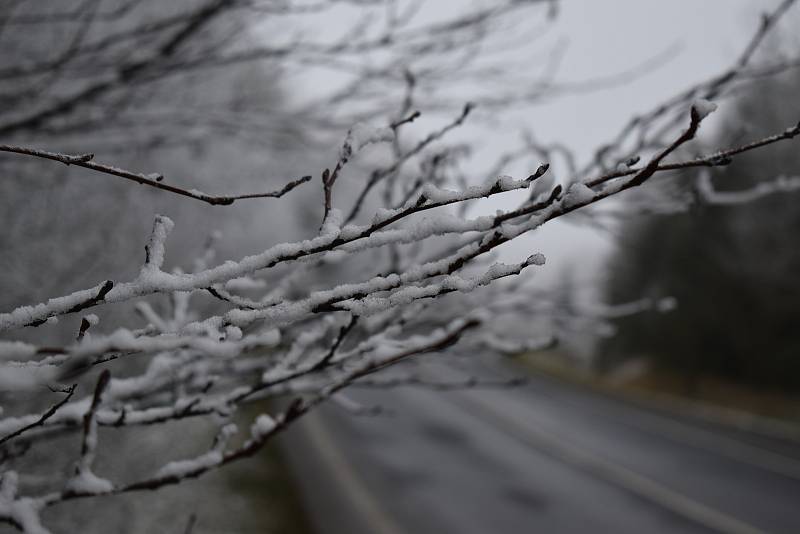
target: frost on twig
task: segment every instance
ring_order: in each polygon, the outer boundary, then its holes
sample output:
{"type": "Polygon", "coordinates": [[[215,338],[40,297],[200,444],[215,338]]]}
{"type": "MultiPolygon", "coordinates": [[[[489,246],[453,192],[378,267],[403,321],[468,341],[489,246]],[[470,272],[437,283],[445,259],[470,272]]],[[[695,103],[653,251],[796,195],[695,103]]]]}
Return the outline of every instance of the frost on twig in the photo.
{"type": "MultiPolygon", "coordinates": [[[[43,412],[0,419],[1,443],[38,438],[50,432],[82,432],[81,453],[63,491],[28,500],[17,497],[11,474],[0,504],[0,516],[36,532],[39,508],[72,499],[158,488],[207,473],[255,453],[266,442],[321,403],[333,397],[355,414],[374,411],[350,402],[343,391],[352,386],[382,388],[408,385],[443,390],[479,387],[512,387],[523,383],[517,379],[486,380],[480,377],[430,379],[412,369],[416,359],[425,354],[447,352],[456,342],[464,353],[516,354],[545,349],[555,341],[552,335],[515,339],[493,332],[505,313],[529,312],[539,304],[525,300],[512,282],[532,266],[544,266],[544,255],[526,253],[521,261],[497,262],[493,254],[503,245],[571,213],[637,186],[666,171],[728,164],[736,155],[797,136],[797,128],[693,160],[671,161],[716,106],[700,98],[690,108],[681,100],[683,130],[669,129],[661,142],[641,151],[644,163],[629,155],[600,172],[582,174],[575,164],[565,192],[544,163],[526,178],[516,179],[503,173],[450,176],[440,168],[401,184],[415,157],[426,161],[431,146],[464,122],[473,106],[467,104],[456,118],[407,147],[395,138],[399,127],[417,118],[408,104],[389,127],[373,128],[358,124],[348,131],[333,169],[323,171],[325,210],[321,230],[309,239],[273,245],[254,254],[216,264],[210,243],[190,271],[165,270],[166,241],[173,224],[167,216],[156,216],[139,275],[129,282],[108,283],[0,315],[0,330],[7,331],[100,305],[133,301],[147,327],[87,332],[99,320],[92,314],[83,317],[76,340],[59,346],[3,341],[0,345],[3,378],[39,372],[53,382],[119,361],[121,369],[135,370],[111,380],[107,370],[100,373],[93,395],[74,400],[73,389],[43,412]],[[213,416],[226,419],[248,401],[279,398],[289,402],[285,412],[258,416],[242,440],[233,440],[236,428],[222,423],[213,446],[195,457],[169,461],[149,475],[137,473],[133,482],[115,484],[94,474],[98,427],[131,428],[213,416]],[[333,206],[332,190],[345,165],[365,146],[393,141],[393,161],[366,175],[347,216],[333,206]],[[515,209],[467,217],[460,207],[496,195],[518,196],[515,209]],[[345,282],[324,277],[327,268],[372,254],[381,261],[365,264],[345,282]],[[402,195],[384,194],[385,205],[358,223],[353,220],[366,206],[365,199],[374,187],[395,188],[402,195]],[[195,307],[196,294],[214,295],[218,308],[195,307]],[[389,377],[378,373],[401,362],[406,373],[389,377]],[[170,305],[165,309],[154,299],[138,300],[147,295],[164,295],[170,305]],[[448,299],[463,299],[469,306],[453,306],[448,299]],[[284,290],[299,279],[304,282],[294,291],[284,290]],[[481,335],[469,336],[469,331],[482,325],[481,335]],[[393,260],[382,262],[387,249],[393,260]],[[126,359],[138,362],[126,368],[126,359]]],[[[800,188],[794,179],[781,179],[747,191],[747,198],[800,188]]],[[[606,311],[606,316],[668,308],[668,303],[651,301],[606,311]]],[[[92,158],[57,156],[47,158],[120,176],[128,171],[95,168],[92,158]]],[[[701,179],[700,190],[709,201],[731,202],[733,192],[717,192],[701,179]]],[[[212,203],[228,204],[238,197],[211,197],[195,189],[178,193],[212,203]]],[[[149,185],[149,180],[170,189],[161,176],[138,176],[149,185]]],[[[436,154],[457,153],[446,146],[436,154]]],[[[290,183],[277,197],[303,181],[290,183]]],[[[44,382],[27,380],[26,388],[44,382]]]]}
{"type": "Polygon", "coordinates": [[[54,404],[36,420],[0,438],[0,445],[32,429],[42,425],[62,407],[69,402],[73,395],[77,385],[73,384],[65,390],[66,395],[58,402],[54,404]]]}
{"type": "Polygon", "coordinates": [[[18,474],[14,471],[4,471],[0,480],[0,518],[12,524],[26,534],[49,534],[48,530],[42,525],[39,513],[44,504],[40,501],[29,498],[17,496],[18,486],[18,474]]]}
{"type": "Polygon", "coordinates": [[[86,168],[107,175],[114,176],[181,196],[201,201],[211,205],[232,205],[236,200],[262,198],[279,198],[301,185],[311,180],[312,176],[306,176],[289,182],[279,190],[260,193],[251,193],[221,196],[210,195],[196,189],[185,189],[165,182],[163,175],[156,173],[147,174],[134,172],[117,167],[97,163],[93,161],[94,154],[72,155],[57,153],[25,147],[6,145],[0,145],[0,151],[7,152],[53,160],[69,165],[73,165],[86,168]]]}
{"type": "Polygon", "coordinates": [[[692,108],[693,112],[697,115],[699,120],[703,120],[712,113],[717,110],[717,104],[708,100],[704,99],[698,99],[693,103],[692,108]]]}
{"type": "Polygon", "coordinates": [[[92,468],[98,443],[98,432],[97,413],[110,380],[110,373],[106,368],[99,376],[89,408],[83,418],[83,436],[79,460],[76,464],[74,475],[66,482],[65,491],[72,494],[96,494],[107,493],[113,490],[113,484],[109,481],[99,477],[93,473],[92,468]]]}
{"type": "Polygon", "coordinates": [[[160,468],[155,474],[153,478],[159,480],[173,480],[177,482],[182,479],[194,476],[221,463],[223,459],[223,455],[227,444],[230,439],[238,431],[235,424],[224,425],[216,437],[212,448],[207,453],[191,459],[174,461],[167,464],[160,468]]]}
{"type": "Polygon", "coordinates": [[[340,150],[339,157],[342,166],[348,162],[350,158],[368,145],[382,143],[387,143],[394,140],[396,126],[390,127],[375,127],[362,123],[356,123],[348,132],[340,150]]]}
{"type": "Polygon", "coordinates": [[[339,152],[339,158],[333,170],[325,169],[322,174],[322,179],[324,195],[324,205],[323,224],[325,223],[332,208],[332,191],[341,171],[354,155],[368,145],[393,141],[395,137],[395,131],[399,125],[411,120],[394,124],[389,127],[374,127],[359,123],[350,128],[339,152]]]}
{"type": "MultiPolygon", "coordinates": [[[[525,180],[496,176],[478,185],[452,189],[427,183],[402,206],[377,211],[368,225],[342,225],[339,211],[332,210],[321,232],[310,240],[276,245],[260,253],[212,267],[210,255],[192,273],[164,272],[165,242],[172,225],[168,218],[157,216],[146,248],[145,261],[138,277],[130,282],[101,286],[0,315],[0,326],[7,330],[99,304],[122,302],[153,293],[173,296],[173,318],[158,312],[147,302],[137,302],[137,309],[153,327],[137,331],[122,329],[106,334],[83,335],[74,344],[58,348],[4,341],[0,348],[7,361],[1,373],[7,377],[12,370],[43,369],[64,377],[77,365],[83,370],[111,359],[141,355],[150,359],[141,374],[112,380],[102,372],[93,396],[73,402],[70,397],[43,413],[0,420],[0,428],[6,436],[32,435],[35,430],[84,428],[81,455],[63,493],[46,496],[38,507],[85,496],[157,488],[203,474],[254,453],[275,434],[320,403],[352,385],[418,385],[440,389],[481,386],[479,379],[437,381],[415,378],[396,379],[371,377],[381,370],[424,353],[444,351],[480,322],[474,316],[460,317],[457,311],[418,313],[452,293],[468,294],[497,286],[498,281],[518,275],[530,266],[544,266],[544,255],[535,253],[517,264],[483,262],[496,248],[552,220],[614,195],[661,171],[664,158],[693,136],[701,119],[694,111],[689,129],[639,169],[632,168],[593,187],[590,181],[575,183],[562,195],[560,186],[532,200],[526,190],[548,171],[545,164],[525,180]],[[194,458],[169,462],[151,476],[119,487],[93,473],[98,426],[131,427],[213,415],[229,416],[241,404],[259,398],[297,396],[290,409],[274,418],[263,414],[253,423],[248,440],[238,448],[226,448],[233,427],[223,427],[212,449],[194,458]],[[458,246],[446,248],[427,259],[419,254],[399,272],[382,273],[356,282],[309,288],[293,301],[280,294],[258,300],[243,299],[230,292],[270,290],[255,278],[259,271],[298,261],[311,271],[325,258],[348,258],[365,251],[396,244],[412,244],[451,234],[465,236],[458,246]],[[517,209],[469,219],[429,212],[465,202],[517,191],[525,198],[517,209]],[[213,289],[230,308],[220,314],[190,318],[191,291],[213,289]],[[445,324],[426,335],[415,334],[429,320],[445,324]]],[[[463,341],[469,347],[503,353],[546,349],[552,338],[512,341],[487,334],[463,341]]],[[[790,137],[785,133],[750,145],[743,152],[790,137]]],[[[98,320],[90,314],[85,317],[86,329],[98,320]]],[[[511,380],[488,385],[505,387],[516,383],[511,380]]]]}
{"type": "Polygon", "coordinates": [[[88,314],[81,319],[81,321],[76,339],[80,341],[85,337],[88,331],[92,326],[96,326],[99,322],[99,317],[95,314],[88,314]]]}
{"type": "Polygon", "coordinates": [[[759,183],[750,188],[736,191],[722,191],[715,189],[709,172],[700,172],[696,184],[696,190],[702,203],[717,205],[728,205],[745,204],[775,193],[786,193],[800,190],[800,177],[796,176],[789,177],[785,176],[779,176],[772,180],[759,183]]]}
{"type": "MultiPolygon", "coordinates": [[[[5,471],[0,494],[0,517],[27,532],[44,532],[37,514],[43,508],[75,499],[156,489],[207,473],[251,455],[317,405],[334,398],[354,414],[375,411],[347,400],[347,388],[416,386],[440,390],[481,387],[515,387],[523,381],[448,374],[434,379],[419,371],[425,354],[516,354],[547,349],[556,340],[552,331],[511,337],[502,328],[509,318],[554,312],[524,286],[530,267],[544,267],[545,255],[528,251],[501,263],[496,256],[501,247],[542,227],[672,171],[732,164],[738,155],[800,136],[797,126],[764,138],[691,159],[678,158],[706,118],[745,68],[766,31],[761,29],[734,66],[634,119],[583,168],[566,145],[536,143],[531,135],[519,150],[509,149],[488,172],[469,159],[472,143],[450,143],[451,132],[463,125],[476,107],[470,103],[452,112],[453,94],[444,103],[431,93],[423,63],[404,62],[395,52],[452,52],[501,14],[515,14],[524,2],[505,0],[472,18],[456,15],[449,25],[429,25],[376,38],[369,32],[345,32],[348,38],[334,44],[315,42],[260,50],[249,58],[293,56],[304,62],[323,62],[339,67],[341,57],[373,52],[391,59],[383,68],[368,68],[318,104],[333,125],[350,124],[333,167],[322,172],[324,212],[320,229],[307,239],[276,243],[243,257],[217,260],[213,238],[186,271],[166,267],[166,241],[173,225],[168,216],[156,215],[143,258],[131,260],[132,280],[99,283],[93,287],[0,314],[0,389],[24,389],[30,394],[47,385],[64,392],[64,397],[0,418],[0,447],[9,456],[56,435],[81,436],[81,451],[73,472],[59,491],[32,498],[18,496],[16,473],[5,471]],[[196,420],[217,422],[217,440],[196,456],[168,461],[150,473],[132,473],[132,482],[111,482],[93,473],[100,427],[138,432],[140,427],[196,420]],[[59,317],[96,307],[129,304],[145,323],[136,328],[117,324],[111,313],[100,327],[96,314],[86,314],[63,341],[11,341],[11,330],[51,323],[59,317]],[[360,99],[375,91],[374,79],[398,81],[402,69],[405,83],[384,100],[397,107],[333,117],[351,96],[360,99]],[[245,403],[277,399],[285,411],[259,415],[239,439],[228,421],[245,403]],[[379,167],[355,169],[351,164],[360,150],[377,143],[392,143],[379,167]],[[418,106],[436,121],[442,112],[453,114],[417,139],[398,137],[419,115],[418,106]],[[333,190],[344,169],[363,174],[351,199],[334,198],[333,190]],[[511,197],[514,208],[476,214],[481,199],[511,197]],[[509,177],[509,165],[533,157],[546,161],[532,172],[509,177]],[[78,396],[94,370],[101,371],[92,395],[78,396]],[[400,374],[382,373],[400,363],[400,374]],[[115,379],[105,369],[115,361],[115,379]],[[455,39],[438,40],[442,31],[455,39]],[[62,389],[75,378],[79,386],[62,389]]],[[[112,73],[56,107],[20,111],[19,119],[0,121],[0,134],[24,133],[37,124],[43,127],[72,126],[69,111],[92,107],[100,96],[140,85],[162,71],[155,65],[196,69],[250,59],[225,47],[181,64],[182,41],[231,2],[211,2],[205,18],[166,24],[167,35],[149,27],[139,59],[108,62],[112,73]]],[[[65,154],[3,144],[0,152],[78,167],[211,205],[228,205],[245,198],[279,198],[310,180],[307,175],[272,192],[218,196],[179,187],[161,173],[140,173],[96,162],[91,154],[65,154]]],[[[727,203],[800,188],[796,178],[782,178],[745,191],[715,191],[707,176],[699,181],[699,192],[709,203],[727,203]]],[[[670,307],[674,302],[649,300],[596,310],[595,319],[670,307]]],[[[487,113],[533,99],[503,90],[476,100],[487,113]]],[[[40,77],[42,64],[19,65],[15,75],[40,77]]],[[[298,8],[282,4],[263,8],[294,13],[298,8]]],[[[446,69],[436,74],[441,79],[462,74],[446,69]]],[[[788,1],[766,19],[771,26],[788,1]]],[[[246,128],[246,120],[237,115],[234,126],[246,128]]],[[[62,65],[71,76],[74,63],[62,65]]]]}
{"type": "Polygon", "coordinates": [[[165,257],[165,242],[169,234],[174,227],[174,222],[169,218],[158,214],[155,218],[153,229],[149,240],[145,248],[146,254],[143,272],[148,271],[161,271],[165,257]]]}

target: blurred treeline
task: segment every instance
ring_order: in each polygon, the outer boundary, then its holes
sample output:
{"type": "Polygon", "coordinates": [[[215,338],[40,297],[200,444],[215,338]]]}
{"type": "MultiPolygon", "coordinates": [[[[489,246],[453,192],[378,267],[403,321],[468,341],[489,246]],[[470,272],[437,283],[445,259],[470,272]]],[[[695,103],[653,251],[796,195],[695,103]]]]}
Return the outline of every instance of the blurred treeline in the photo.
{"type": "MultiPolygon", "coordinates": [[[[291,173],[317,167],[317,162],[303,155],[308,140],[286,109],[288,97],[281,81],[282,65],[270,59],[245,63],[220,63],[201,68],[197,61],[225,50],[258,42],[250,21],[232,9],[207,16],[208,8],[231,2],[127,0],[98,1],[68,0],[56,2],[0,2],[0,141],[4,143],[73,154],[94,153],[95,161],[147,174],[160,172],[166,182],[215,194],[272,191],[297,177],[291,173]]],[[[209,237],[219,231],[214,263],[260,250],[279,239],[291,239],[317,229],[318,215],[312,220],[299,203],[311,193],[316,207],[318,191],[297,191],[290,199],[244,201],[228,207],[215,207],[102,174],[49,161],[4,153],[0,155],[0,310],[5,311],[94,285],[100,280],[126,281],[135,278],[144,257],[144,246],[156,213],[167,214],[177,224],[168,244],[167,267],[191,270],[205,251],[209,237]]],[[[231,501],[224,499],[243,476],[229,480],[227,472],[193,485],[171,488],[167,494],[144,494],[120,498],[116,506],[100,508],[86,501],[87,514],[76,513],[81,508],[65,507],[49,510],[47,518],[68,531],[105,532],[182,531],[191,513],[199,513],[200,528],[208,529],[218,523],[230,528],[258,522],[250,531],[274,531],[289,512],[281,512],[280,504],[265,504],[264,492],[287,493],[285,481],[272,481],[279,471],[272,458],[246,467],[247,475],[262,477],[262,488],[231,501]],[[79,521],[91,514],[92,526],[79,521]]],[[[129,479],[140,470],[155,471],[167,458],[152,453],[169,445],[170,454],[189,458],[213,439],[214,426],[193,420],[177,428],[154,426],[145,431],[101,430],[105,451],[99,457],[100,469],[119,479],[129,479]]],[[[71,471],[78,442],[73,434],[67,434],[33,451],[19,468],[42,476],[25,481],[26,491],[41,492],[52,482],[50,473],[71,471]]],[[[18,334],[45,343],[70,343],[81,318],[69,316],[54,326],[26,329],[18,334]]],[[[6,415],[41,411],[52,400],[39,390],[26,394],[4,393],[0,396],[6,415]]],[[[108,333],[118,325],[145,326],[148,321],[135,315],[133,307],[98,307],[101,323],[96,330],[108,333]]],[[[110,367],[117,377],[125,366],[143,365],[133,358],[110,367]]],[[[168,312],[169,298],[152,298],[155,309],[168,312]]],[[[216,306],[207,296],[201,305],[216,306]]],[[[91,386],[77,390],[84,396],[91,386]]]]}
{"type": "MultiPolygon", "coordinates": [[[[96,161],[147,174],[162,173],[166,182],[215,194],[271,191],[296,178],[297,168],[311,169],[315,165],[305,157],[300,165],[306,139],[287,111],[286,88],[281,85],[281,64],[269,58],[250,62],[200,62],[228,51],[255,45],[259,38],[246,14],[225,8],[226,3],[191,0],[168,2],[118,0],[107,2],[74,0],[48,3],[7,2],[0,17],[0,135],[3,143],[74,154],[93,153],[96,161]]],[[[315,227],[295,202],[306,193],[300,190],[287,201],[243,201],[231,207],[215,207],[88,170],[13,154],[0,154],[0,309],[5,311],[96,284],[99,279],[130,280],[137,274],[154,214],[163,213],[174,219],[177,227],[169,241],[167,265],[191,271],[194,259],[202,255],[209,236],[219,230],[223,237],[214,244],[219,258],[236,257],[262,249],[277,238],[294,239],[315,227]]],[[[113,326],[115,310],[103,310],[104,325],[113,326]]],[[[79,318],[69,318],[62,327],[73,333],[79,318]]],[[[41,328],[30,335],[42,336],[41,328]]]]}
{"type": "MultiPolygon", "coordinates": [[[[645,358],[657,369],[683,376],[689,389],[702,377],[766,388],[800,392],[800,198],[797,194],[772,194],[748,203],[733,205],[707,205],[694,191],[697,173],[687,173],[662,186],[665,194],[691,195],[695,198],[688,211],[663,215],[640,215],[623,222],[617,248],[609,266],[606,290],[608,302],[621,302],[638,298],[673,296],[679,301],[675,312],[638,314],[619,320],[617,335],[601,342],[598,364],[607,369],[632,358],[645,358]]],[[[774,133],[794,124],[800,119],[800,72],[793,71],[776,78],[755,83],[719,111],[726,114],[723,127],[715,134],[714,146],[733,146],[774,133]]],[[[716,191],[742,191],[781,175],[790,176],[800,174],[800,153],[796,142],[783,142],[736,158],[733,164],[709,171],[716,191]]]]}

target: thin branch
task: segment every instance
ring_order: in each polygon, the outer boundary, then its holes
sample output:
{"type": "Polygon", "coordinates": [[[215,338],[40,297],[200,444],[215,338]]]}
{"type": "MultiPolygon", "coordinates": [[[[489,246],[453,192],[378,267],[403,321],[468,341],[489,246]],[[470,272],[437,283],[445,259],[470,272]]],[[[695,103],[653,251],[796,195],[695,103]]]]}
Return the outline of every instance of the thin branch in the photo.
{"type": "MultiPolygon", "coordinates": [[[[222,266],[175,279],[171,291],[182,291],[207,288],[209,284],[245,275],[260,269],[272,267],[280,263],[300,259],[318,253],[335,250],[343,245],[367,238],[385,227],[419,212],[469,200],[501,193],[506,190],[499,183],[487,190],[477,190],[430,202],[423,193],[416,202],[381,215],[369,226],[355,228],[344,237],[334,237],[322,236],[315,241],[297,244],[293,247],[280,246],[280,251],[267,250],[260,255],[263,259],[251,257],[239,264],[222,266]]],[[[157,288],[140,287],[141,283],[133,282],[123,285],[119,292],[105,298],[111,289],[109,280],[100,288],[75,293],[34,306],[22,308],[0,315],[0,330],[26,325],[40,325],[48,318],[81,310],[103,302],[119,302],[138,296],[158,292],[157,288]],[[65,303],[80,302],[70,308],[65,303]]],[[[669,147],[660,153],[655,166],[650,163],[646,168],[632,169],[608,175],[590,181],[585,185],[591,186],[623,176],[639,175],[638,181],[659,171],[710,165],[716,161],[765,146],[778,141],[795,137],[800,133],[800,127],[790,128],[779,134],[732,149],[726,150],[704,158],[676,164],[662,165],[659,162],[681,144],[694,137],[693,126],[669,147]]],[[[546,201],[524,206],[516,210],[498,215],[494,218],[493,228],[507,221],[543,210],[555,202],[562,192],[557,187],[546,201]]],[[[587,201],[551,213],[546,220],[565,214],[583,206],[620,192],[614,188],[587,201]]],[[[487,243],[482,250],[490,250],[499,242],[506,242],[507,238],[495,237],[491,244],[487,243]]],[[[529,184],[543,171],[538,171],[525,182],[529,184]]]]}
{"type": "Polygon", "coordinates": [[[697,105],[692,105],[690,112],[690,123],[688,129],[668,146],[658,153],[640,170],[626,183],[625,187],[635,187],[641,185],[653,175],[658,169],[660,163],[663,159],[685,143],[694,139],[700,125],[706,115],[698,110],[697,105]]]}
{"type": "Polygon", "coordinates": [[[68,494],[95,494],[99,492],[107,492],[113,490],[113,484],[109,481],[101,478],[92,473],[92,468],[96,454],[98,438],[98,428],[97,413],[103,400],[103,396],[110,382],[110,373],[108,369],[104,369],[99,375],[92,398],[91,405],[83,417],[83,431],[80,456],[75,465],[73,477],[67,480],[64,492],[68,494]]]}
{"type": "Polygon", "coordinates": [[[0,445],[36,427],[41,426],[63,406],[69,402],[78,384],[73,384],[68,388],[67,388],[65,397],[58,402],[54,404],[45,412],[41,416],[38,420],[21,428],[14,432],[0,439],[0,445]]]}
{"type": "MultiPolygon", "coordinates": [[[[784,0],[775,10],[764,15],[759,26],[753,36],[734,63],[724,71],[705,81],[692,86],[646,113],[634,116],[628,122],[618,133],[613,140],[597,149],[594,160],[581,171],[580,176],[585,176],[596,168],[604,171],[603,158],[611,150],[622,145],[628,138],[635,134],[638,138],[636,151],[656,143],[682,120],[682,114],[674,114],[666,124],[648,137],[648,131],[659,120],[673,113],[682,106],[696,98],[714,99],[722,95],[723,91],[740,77],[767,36],[777,23],[796,2],[796,0],[784,0]]],[[[782,69],[780,65],[774,70],[781,71],[792,65],[787,65],[782,69]]],[[[630,154],[622,159],[629,158],[630,154]]]]}
{"type": "Polygon", "coordinates": [[[97,428],[96,413],[102,401],[102,397],[110,381],[110,372],[106,369],[101,372],[97,380],[90,407],[84,416],[83,423],[83,436],[81,448],[81,456],[88,466],[91,464],[96,446],[96,437],[97,428]]]}
{"type": "Polygon", "coordinates": [[[190,514],[190,515],[185,528],[184,530],[184,534],[193,534],[194,528],[196,524],[197,520],[197,515],[194,513],[190,514]]]}
{"type": "Polygon", "coordinates": [[[393,164],[386,168],[374,171],[364,187],[360,192],[349,213],[344,222],[348,223],[355,219],[360,211],[365,200],[369,193],[380,181],[396,172],[410,159],[418,154],[430,144],[440,139],[450,131],[459,126],[461,126],[475,106],[471,102],[464,105],[460,115],[455,119],[440,129],[431,133],[425,138],[419,142],[411,149],[396,160],[393,164]]]}
{"type": "MultiPolygon", "coordinates": [[[[800,124],[785,130],[780,133],[757,140],[740,146],[719,151],[713,154],[686,161],[667,164],[661,164],[656,167],[656,172],[678,170],[700,167],[707,167],[722,166],[730,164],[734,156],[778,142],[785,140],[790,140],[800,135],[800,124]]],[[[617,178],[634,175],[642,171],[642,168],[628,168],[603,175],[587,181],[586,184],[593,187],[617,178]]]]}
{"type": "MultiPolygon", "coordinates": [[[[291,424],[339,391],[350,385],[353,381],[415,355],[439,351],[456,343],[465,332],[476,327],[480,324],[476,319],[458,320],[443,332],[434,334],[429,341],[377,360],[369,359],[336,379],[312,398],[305,400],[298,399],[293,402],[281,417],[276,418],[268,430],[262,431],[254,428],[250,439],[237,449],[226,451],[213,461],[196,464],[182,471],[157,473],[153,477],[110,489],[102,493],[120,494],[134,491],[151,490],[178,483],[188,478],[195,478],[220,467],[251,456],[261,449],[268,440],[288,428],[291,424]]],[[[61,492],[42,497],[43,505],[48,506],[71,499],[91,496],[93,495],[70,492],[61,492]]]]}
{"type": "Polygon", "coordinates": [[[137,173],[120,168],[94,162],[92,154],[70,155],[23,147],[7,145],[0,145],[0,151],[32,156],[60,162],[66,165],[73,165],[89,169],[98,172],[123,178],[147,186],[204,202],[213,205],[232,205],[236,200],[256,198],[279,198],[299,186],[311,180],[312,176],[306,176],[288,183],[280,189],[268,192],[218,196],[210,195],[195,189],[186,189],[163,182],[163,175],[156,173],[149,174],[137,173]]]}
{"type": "Polygon", "coordinates": [[[705,204],[716,205],[734,205],[748,203],[766,196],[781,192],[789,192],[800,190],[800,176],[789,177],[781,176],[769,181],[761,182],[748,189],[732,191],[718,191],[714,188],[709,171],[700,173],[695,189],[701,202],[705,204]]]}
{"type": "Polygon", "coordinates": [[[354,327],[358,320],[358,315],[352,315],[349,321],[346,325],[342,326],[336,338],[328,351],[323,358],[322,358],[311,368],[309,372],[316,371],[325,367],[330,363],[336,354],[336,352],[343,341],[354,327]]]}

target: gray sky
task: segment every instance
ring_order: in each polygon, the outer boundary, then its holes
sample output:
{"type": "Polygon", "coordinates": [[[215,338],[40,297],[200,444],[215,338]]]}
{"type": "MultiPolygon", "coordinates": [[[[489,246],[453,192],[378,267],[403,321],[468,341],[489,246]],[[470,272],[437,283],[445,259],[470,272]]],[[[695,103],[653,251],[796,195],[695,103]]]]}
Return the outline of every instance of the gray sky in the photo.
{"type": "MultiPolygon", "coordinates": [[[[670,50],[669,59],[643,74],[604,89],[565,96],[516,113],[501,129],[491,129],[474,121],[463,127],[450,138],[480,136],[480,149],[475,155],[478,161],[491,161],[518,141],[521,127],[531,128],[540,142],[563,142],[584,160],[600,145],[612,138],[632,115],[648,110],[690,85],[723,71],[737,58],[759,24],[760,13],[774,8],[780,0],[560,0],[559,15],[543,38],[531,39],[529,47],[517,51],[521,57],[542,57],[558,43],[565,43],[566,48],[555,80],[559,82],[577,82],[611,77],[627,71],[670,50]]],[[[576,266],[576,275],[592,280],[611,243],[611,236],[566,223],[554,221],[535,233],[516,240],[500,250],[500,258],[506,261],[518,261],[533,252],[544,252],[549,263],[536,277],[545,283],[567,265],[576,266]]],[[[474,3],[467,0],[428,0],[417,23],[449,16],[459,6],[469,7],[474,3]]],[[[471,210],[471,215],[516,207],[518,195],[511,193],[486,200],[471,210]]],[[[297,87],[326,87],[332,79],[330,72],[312,74],[297,87]]],[[[344,10],[341,25],[327,18],[316,33],[337,32],[354,14],[344,10]]],[[[424,116],[405,130],[423,135],[433,127],[424,116]]],[[[519,23],[535,37],[542,28],[542,17],[519,23]]],[[[704,123],[704,132],[713,131],[715,120],[724,114],[724,108],[704,123]]],[[[524,176],[534,169],[520,167],[507,169],[517,177],[524,176]]]]}
{"type": "Polygon", "coordinates": [[[694,82],[708,77],[724,69],[734,61],[757,26],[760,12],[779,3],[773,0],[563,0],[555,36],[568,38],[568,46],[559,75],[561,79],[568,81],[604,77],[642,63],[660,52],[677,47],[677,54],[666,64],[629,83],[601,91],[565,97],[556,102],[531,110],[530,119],[543,134],[553,139],[568,140],[573,149],[584,155],[616,130],[634,113],[646,110],[694,82]]]}
{"type": "MultiPolygon", "coordinates": [[[[526,112],[524,118],[541,141],[563,141],[583,158],[615,133],[631,115],[648,109],[688,86],[722,71],[734,61],[758,25],[760,13],[777,5],[777,0],[561,0],[562,7],[552,39],[567,37],[568,47],[558,76],[566,82],[606,76],[642,63],[662,51],[677,47],[677,53],[666,64],[628,83],[599,91],[565,97],[526,112]]],[[[531,236],[524,237],[503,252],[502,258],[510,260],[532,251],[545,252],[549,264],[538,277],[543,281],[568,264],[574,266],[579,276],[592,279],[598,263],[609,248],[610,236],[556,221],[531,236]]],[[[501,150],[502,146],[496,136],[490,136],[486,152],[501,150]]],[[[507,200],[486,205],[491,210],[512,207],[507,200]]],[[[706,131],[714,128],[714,115],[704,125],[706,131]]]]}

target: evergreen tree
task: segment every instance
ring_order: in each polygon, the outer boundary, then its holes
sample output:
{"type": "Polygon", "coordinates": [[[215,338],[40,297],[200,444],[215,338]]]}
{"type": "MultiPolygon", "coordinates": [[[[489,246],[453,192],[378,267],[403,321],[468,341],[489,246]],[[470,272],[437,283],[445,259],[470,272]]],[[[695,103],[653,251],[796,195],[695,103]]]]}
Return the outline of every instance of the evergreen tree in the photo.
{"type": "MultiPolygon", "coordinates": [[[[796,326],[800,304],[800,207],[793,195],[770,195],[741,206],[705,205],[694,191],[696,173],[667,185],[678,188],[683,194],[693,194],[696,200],[685,213],[643,216],[622,226],[619,250],[613,257],[608,270],[607,297],[613,303],[643,296],[675,296],[679,303],[678,313],[637,315],[620,320],[618,336],[601,344],[600,365],[608,366],[631,357],[647,357],[658,366],[682,373],[692,379],[700,375],[716,376],[743,383],[800,390],[800,333],[796,326]]],[[[800,118],[800,75],[794,74],[760,83],[727,107],[733,109],[719,135],[722,147],[800,118]]],[[[721,192],[743,190],[782,174],[800,174],[800,155],[794,145],[775,146],[737,159],[733,165],[712,170],[713,187],[721,192]]]]}

